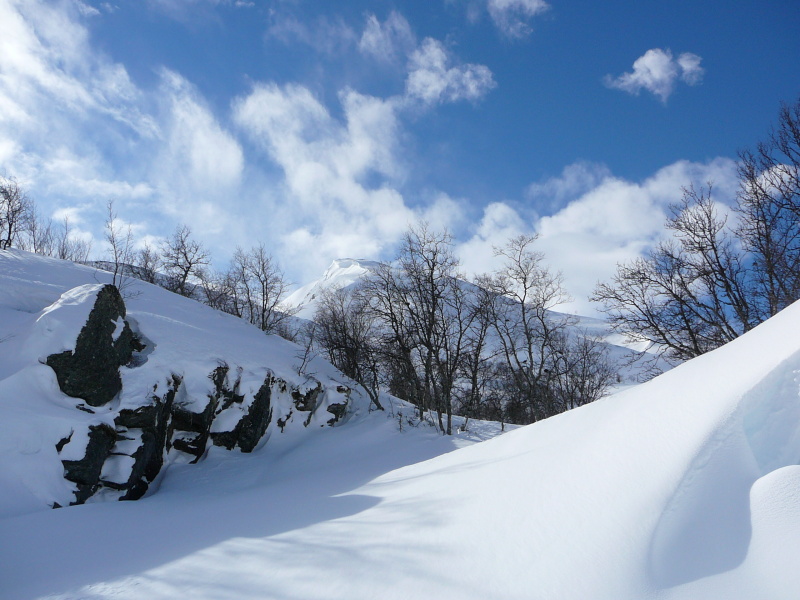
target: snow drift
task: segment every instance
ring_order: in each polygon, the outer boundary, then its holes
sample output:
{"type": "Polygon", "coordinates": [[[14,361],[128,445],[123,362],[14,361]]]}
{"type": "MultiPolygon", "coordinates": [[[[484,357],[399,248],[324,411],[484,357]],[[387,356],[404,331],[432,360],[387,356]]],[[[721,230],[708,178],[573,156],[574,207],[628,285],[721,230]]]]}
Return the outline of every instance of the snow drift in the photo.
{"type": "Polygon", "coordinates": [[[10,599],[237,599],[474,599],[677,600],[686,599],[795,600],[800,589],[800,309],[798,303],[731,344],[681,366],[641,386],[485,442],[430,458],[453,448],[452,441],[407,428],[400,433],[393,422],[373,416],[341,427],[277,437],[244,462],[215,447],[201,465],[173,466],[159,493],[134,503],[99,503],[0,519],[2,595],[10,599]]]}

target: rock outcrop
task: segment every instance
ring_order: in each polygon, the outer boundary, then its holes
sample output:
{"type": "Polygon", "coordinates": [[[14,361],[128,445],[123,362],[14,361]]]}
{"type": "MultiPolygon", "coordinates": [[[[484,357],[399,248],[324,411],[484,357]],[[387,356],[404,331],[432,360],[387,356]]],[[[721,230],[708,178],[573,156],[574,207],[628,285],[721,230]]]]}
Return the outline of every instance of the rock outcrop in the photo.
{"type": "Polygon", "coordinates": [[[222,361],[206,376],[206,381],[188,380],[185,373],[172,372],[165,378],[148,382],[146,397],[132,399],[125,396],[125,381],[137,381],[137,389],[148,372],[144,369],[140,378],[133,375],[145,363],[147,354],[154,351],[152,339],[139,334],[126,317],[126,305],[115,286],[105,285],[98,288],[92,309],[72,348],[47,356],[44,362],[54,370],[61,392],[89,404],[93,410],[79,403],[74,407],[97,416],[96,422],[86,421],[86,431],[73,432],[56,443],[57,452],[71,457],[62,459],[64,478],[74,484],[74,504],[80,504],[95,496],[132,500],[140,498],[148,492],[170,462],[196,462],[202,459],[212,444],[231,450],[251,452],[268,437],[273,418],[274,400],[279,397],[288,410],[276,423],[282,432],[288,421],[299,420],[307,428],[316,412],[323,411],[334,418],[322,417],[323,424],[332,425],[344,418],[351,390],[345,385],[327,386],[312,377],[304,377],[301,384],[287,382],[265,365],[256,385],[252,383],[253,372],[246,387],[242,382],[242,368],[222,361]],[[126,369],[126,377],[121,376],[120,369],[126,369]],[[197,388],[207,390],[198,396],[197,388]]]}
{"type": "Polygon", "coordinates": [[[104,285],[99,291],[87,321],[79,333],[74,349],[48,356],[46,363],[54,370],[61,390],[68,395],[85,400],[91,406],[98,407],[109,403],[122,388],[119,367],[130,361],[134,351],[143,349],[125,319],[126,311],[123,300],[117,288],[111,285],[104,285]]]}

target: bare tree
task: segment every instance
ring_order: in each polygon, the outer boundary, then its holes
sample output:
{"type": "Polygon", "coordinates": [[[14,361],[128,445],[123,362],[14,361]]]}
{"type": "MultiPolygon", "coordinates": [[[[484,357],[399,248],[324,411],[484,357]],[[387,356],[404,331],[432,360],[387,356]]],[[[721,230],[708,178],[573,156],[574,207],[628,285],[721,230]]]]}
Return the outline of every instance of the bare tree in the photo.
{"type": "Polygon", "coordinates": [[[223,275],[218,283],[219,287],[225,290],[227,304],[224,310],[247,320],[267,333],[277,333],[295,311],[283,304],[289,285],[277,263],[261,243],[247,251],[237,247],[227,272],[223,275]]]}
{"type": "Polygon", "coordinates": [[[692,187],[684,189],[682,202],[675,206],[666,227],[673,232],[673,239],[658,245],[644,257],[619,266],[613,280],[597,286],[592,299],[602,303],[614,329],[636,339],[654,342],[668,358],[678,361],[690,359],[736,338],[800,298],[800,100],[791,106],[782,105],[778,127],[755,151],[741,151],[738,171],[740,188],[733,209],[736,222],[729,226],[725,214],[711,198],[711,186],[697,191],[692,187]]]}
{"type": "Polygon", "coordinates": [[[153,284],[158,283],[158,270],[161,262],[157,251],[146,242],[143,247],[133,254],[134,275],[141,280],[153,284]]]}
{"type": "Polygon", "coordinates": [[[421,420],[427,410],[436,410],[439,430],[451,435],[453,397],[465,346],[470,312],[466,296],[458,281],[458,261],[452,250],[452,239],[449,233],[432,231],[424,222],[408,229],[403,239],[395,265],[381,265],[364,284],[362,292],[369,300],[368,305],[372,314],[381,324],[383,359],[389,391],[412,402],[417,406],[421,420]]]}
{"type": "Polygon", "coordinates": [[[201,243],[191,238],[191,230],[185,224],[176,228],[173,234],[161,246],[162,265],[167,279],[165,288],[186,297],[192,297],[195,289],[195,282],[201,279],[203,269],[210,263],[210,253],[201,243]]]}
{"type": "Polygon", "coordinates": [[[504,264],[486,283],[494,294],[493,321],[506,367],[505,373],[508,385],[512,387],[512,402],[519,405],[513,420],[517,422],[534,422],[560,412],[550,384],[554,373],[558,372],[558,348],[566,329],[575,325],[574,318],[553,312],[553,308],[570,299],[564,289],[561,273],[552,273],[543,263],[543,255],[533,249],[535,236],[520,236],[510,240],[504,247],[495,249],[495,254],[505,260],[504,264]]]}
{"type": "Polygon", "coordinates": [[[129,282],[133,259],[133,239],[130,225],[122,226],[114,207],[114,203],[111,199],[106,206],[107,211],[104,226],[105,239],[108,245],[107,251],[112,265],[112,284],[122,292],[129,282]]]}
{"type": "Polygon", "coordinates": [[[23,249],[39,254],[47,256],[54,256],[56,253],[56,238],[51,219],[44,219],[33,205],[25,225],[25,244],[23,249]]]}
{"type": "Polygon", "coordinates": [[[744,151],[739,153],[738,171],[740,183],[736,209],[741,217],[737,231],[743,246],[752,256],[754,272],[753,300],[760,305],[762,319],[775,314],[800,297],[800,99],[792,105],[782,104],[777,125],[765,142],[759,143],[755,151],[744,151]]]}
{"type": "Polygon", "coordinates": [[[68,216],[65,216],[62,222],[60,231],[55,234],[55,257],[63,260],[67,260],[78,263],[85,263],[88,259],[92,245],[90,241],[79,236],[73,235],[72,227],[68,216]]]}
{"type": "Polygon", "coordinates": [[[368,301],[363,295],[350,290],[338,288],[325,291],[319,299],[314,319],[316,326],[316,340],[325,353],[329,361],[339,370],[362,386],[377,409],[383,410],[380,400],[380,353],[377,327],[369,310],[368,301]]]}
{"type": "Polygon", "coordinates": [[[490,348],[489,338],[493,325],[493,314],[492,309],[495,298],[486,282],[488,275],[477,278],[468,298],[470,313],[465,321],[466,332],[460,372],[464,382],[457,390],[458,414],[466,417],[461,429],[466,432],[470,418],[479,418],[484,416],[484,403],[488,399],[487,388],[494,371],[494,362],[497,357],[497,350],[490,348]]]}
{"type": "Polygon", "coordinates": [[[653,342],[669,360],[678,361],[690,359],[734,339],[763,320],[761,310],[752,302],[750,280],[752,273],[732,231],[712,199],[710,186],[698,192],[692,187],[685,189],[682,202],[674,207],[666,227],[674,233],[673,239],[661,243],[644,257],[619,267],[613,281],[598,285],[591,299],[602,303],[613,329],[634,339],[653,342]]]}
{"type": "Polygon", "coordinates": [[[558,412],[566,411],[599,399],[608,393],[608,389],[616,379],[617,371],[608,354],[608,347],[584,330],[573,329],[563,336],[560,344],[556,344],[554,351],[557,359],[553,362],[555,368],[550,377],[549,386],[554,389],[559,402],[558,412]]]}
{"type": "Polygon", "coordinates": [[[12,246],[28,220],[32,210],[33,205],[15,178],[0,177],[0,249],[6,249],[12,246]]]}

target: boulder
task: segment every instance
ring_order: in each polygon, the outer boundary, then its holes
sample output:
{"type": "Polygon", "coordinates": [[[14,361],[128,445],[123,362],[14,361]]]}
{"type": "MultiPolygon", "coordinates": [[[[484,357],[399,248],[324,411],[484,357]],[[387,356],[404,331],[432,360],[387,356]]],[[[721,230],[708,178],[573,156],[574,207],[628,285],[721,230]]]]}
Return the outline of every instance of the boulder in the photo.
{"type": "Polygon", "coordinates": [[[60,389],[67,395],[82,399],[91,406],[98,407],[109,403],[122,388],[119,367],[129,362],[134,351],[143,349],[124,317],[126,312],[122,297],[115,286],[105,285],[99,291],[87,321],[78,335],[74,349],[48,356],[45,363],[55,371],[60,389]]]}

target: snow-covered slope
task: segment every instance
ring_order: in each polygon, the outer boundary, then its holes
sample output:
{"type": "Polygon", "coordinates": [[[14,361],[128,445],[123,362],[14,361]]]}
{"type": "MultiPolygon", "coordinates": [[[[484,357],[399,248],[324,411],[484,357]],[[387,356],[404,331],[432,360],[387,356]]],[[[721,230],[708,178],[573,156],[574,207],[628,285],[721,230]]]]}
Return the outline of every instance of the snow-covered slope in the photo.
{"type": "Polygon", "coordinates": [[[391,599],[760,600],[796,600],[800,586],[800,308],[796,304],[733,343],[683,365],[639,387],[496,438],[435,457],[453,447],[453,441],[411,428],[399,433],[391,421],[365,420],[343,427],[279,437],[243,461],[214,447],[207,461],[194,467],[176,465],[159,493],[135,503],[101,503],[0,519],[0,580],[4,599],[135,599],[391,599]]]}
{"type": "Polygon", "coordinates": [[[363,278],[369,275],[378,266],[377,262],[360,259],[351,259],[347,258],[334,260],[320,279],[311,282],[300,287],[287,297],[285,301],[286,305],[296,310],[295,317],[309,320],[313,318],[317,306],[316,301],[324,291],[338,288],[347,289],[355,285],[363,278]]]}
{"type": "Polygon", "coordinates": [[[104,310],[124,310],[113,288],[105,287],[109,273],[10,249],[0,255],[0,515],[105,498],[137,498],[159,481],[166,464],[199,460],[212,443],[248,452],[276,431],[289,433],[296,429],[316,428],[343,421],[366,406],[357,388],[329,364],[317,358],[302,367],[302,349],[276,336],[268,336],[243,321],[137,280],[131,280],[124,291],[127,312],[97,321],[98,330],[86,335],[83,362],[93,380],[68,386],[71,375],[58,373],[58,364],[78,354],[83,332],[105,297],[104,310]],[[94,377],[125,334],[137,337],[137,349],[106,369],[112,380],[94,377]],[[95,346],[107,334],[107,352],[95,346]],[[111,388],[101,399],[97,388],[111,388]]]}

